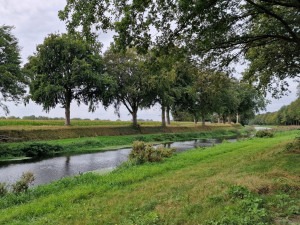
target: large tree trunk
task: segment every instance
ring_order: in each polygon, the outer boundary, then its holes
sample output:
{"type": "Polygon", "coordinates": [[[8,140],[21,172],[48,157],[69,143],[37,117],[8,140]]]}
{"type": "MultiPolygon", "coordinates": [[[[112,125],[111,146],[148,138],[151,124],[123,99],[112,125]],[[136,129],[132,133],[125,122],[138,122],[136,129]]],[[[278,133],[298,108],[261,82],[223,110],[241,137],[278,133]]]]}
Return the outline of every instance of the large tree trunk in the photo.
{"type": "Polygon", "coordinates": [[[161,113],[162,119],[162,126],[165,127],[166,127],[166,122],[165,111],[165,107],[166,106],[162,105],[161,109],[162,111],[162,115],[161,113]]]}
{"type": "Polygon", "coordinates": [[[167,115],[167,124],[170,125],[171,124],[170,117],[170,106],[167,106],[166,117],[167,115]]]}
{"type": "Polygon", "coordinates": [[[239,122],[239,114],[237,112],[236,119],[236,124],[240,123],[239,122]]]}
{"type": "Polygon", "coordinates": [[[70,101],[67,101],[66,105],[65,106],[65,124],[66,126],[70,126],[71,125],[70,120],[70,101]]]}
{"type": "Polygon", "coordinates": [[[202,121],[202,126],[205,126],[205,115],[203,113],[201,117],[202,121]]]}
{"type": "Polygon", "coordinates": [[[195,127],[197,125],[198,121],[197,117],[194,115],[194,121],[195,127]]]}
{"type": "Polygon", "coordinates": [[[132,113],[132,117],[133,127],[137,127],[138,126],[137,117],[137,111],[139,111],[135,109],[134,111],[133,109],[131,115],[132,113]]]}
{"type": "Polygon", "coordinates": [[[230,125],[232,121],[231,120],[231,115],[229,115],[228,118],[228,122],[230,125]]]}

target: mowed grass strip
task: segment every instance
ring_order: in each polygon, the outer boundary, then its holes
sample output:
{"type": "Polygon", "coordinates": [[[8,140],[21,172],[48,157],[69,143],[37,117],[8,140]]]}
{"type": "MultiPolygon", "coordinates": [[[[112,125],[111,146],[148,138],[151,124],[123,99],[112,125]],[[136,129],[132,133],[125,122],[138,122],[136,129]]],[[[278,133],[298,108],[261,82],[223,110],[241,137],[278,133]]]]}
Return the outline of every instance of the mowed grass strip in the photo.
{"type": "Polygon", "coordinates": [[[0,224],[205,224],[209,221],[221,218],[226,213],[225,209],[233,207],[235,203],[226,197],[229,188],[236,185],[242,186],[257,194],[266,201],[267,212],[270,217],[270,224],[277,220],[280,213],[272,203],[278,194],[284,192],[294,200],[295,207],[299,206],[299,189],[300,181],[299,154],[286,152],[285,145],[293,140],[294,136],[299,135],[299,131],[288,131],[286,132],[278,132],[274,138],[260,139],[256,138],[235,143],[226,143],[206,149],[197,149],[176,155],[160,163],[147,164],[139,166],[124,166],[109,174],[101,176],[92,173],[72,178],[67,178],[53,184],[38,187],[27,193],[16,196],[8,196],[0,199],[0,224]]]}
{"type": "Polygon", "coordinates": [[[162,127],[160,122],[140,122],[138,127],[133,127],[130,121],[90,121],[78,120],[78,125],[64,126],[61,120],[60,125],[56,124],[60,121],[51,120],[40,121],[36,120],[31,121],[15,120],[0,120],[0,134],[1,138],[0,142],[14,142],[46,140],[62,139],[87,137],[104,136],[112,136],[127,135],[142,134],[165,133],[173,133],[192,132],[207,131],[223,129],[239,129],[242,125],[230,124],[207,124],[207,126],[196,125],[191,122],[173,122],[172,125],[166,127],[162,127]]]}
{"type": "MultiPolygon", "coordinates": [[[[46,129],[44,128],[53,129],[64,127],[67,129],[71,127],[75,127],[102,126],[129,126],[133,125],[131,121],[121,121],[99,120],[85,120],[71,119],[71,126],[69,127],[64,126],[65,120],[38,120],[12,119],[0,119],[0,130],[15,129],[28,129],[26,130],[35,129],[46,129]]],[[[139,126],[160,126],[162,122],[158,121],[138,121],[139,126]]],[[[194,122],[182,122],[172,121],[172,126],[195,126],[194,122]]],[[[213,124],[207,123],[213,126],[215,125],[220,126],[226,126],[226,124],[213,124]]],[[[200,122],[197,126],[201,126],[200,122]]]]}

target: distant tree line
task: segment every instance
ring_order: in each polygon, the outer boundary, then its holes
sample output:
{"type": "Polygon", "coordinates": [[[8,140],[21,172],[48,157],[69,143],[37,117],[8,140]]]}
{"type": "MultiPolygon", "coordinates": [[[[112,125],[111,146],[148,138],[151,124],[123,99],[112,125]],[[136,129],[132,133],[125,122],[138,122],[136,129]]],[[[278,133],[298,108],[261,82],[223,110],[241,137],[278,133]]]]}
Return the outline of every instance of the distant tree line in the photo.
{"type": "Polygon", "coordinates": [[[251,124],[264,125],[300,125],[300,98],[296,99],[298,100],[293,101],[290,105],[286,106],[283,106],[279,111],[275,112],[270,112],[263,114],[257,115],[252,121],[251,119],[251,124]]]}

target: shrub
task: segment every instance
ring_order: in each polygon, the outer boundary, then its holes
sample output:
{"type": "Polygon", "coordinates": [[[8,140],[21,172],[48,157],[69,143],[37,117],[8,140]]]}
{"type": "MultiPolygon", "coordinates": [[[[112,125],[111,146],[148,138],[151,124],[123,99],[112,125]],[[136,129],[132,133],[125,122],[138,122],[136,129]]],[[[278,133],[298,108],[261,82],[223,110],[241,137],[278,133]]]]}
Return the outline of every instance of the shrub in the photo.
{"type": "Polygon", "coordinates": [[[270,138],[274,137],[274,135],[272,131],[270,130],[261,130],[257,131],[255,136],[261,138],[267,137],[270,138]]]}
{"type": "Polygon", "coordinates": [[[129,156],[129,159],[134,161],[138,164],[141,164],[147,162],[157,162],[162,160],[163,158],[170,157],[174,151],[174,149],[159,147],[156,148],[149,144],[144,144],[146,143],[139,141],[137,141],[133,143],[133,148],[129,156]]]}
{"type": "Polygon", "coordinates": [[[0,157],[15,157],[22,156],[23,154],[23,152],[16,148],[10,148],[6,146],[1,146],[0,149],[0,157]]]}
{"type": "Polygon", "coordinates": [[[15,193],[19,193],[27,191],[29,187],[29,185],[31,185],[35,179],[35,178],[32,172],[26,172],[24,173],[23,173],[20,179],[16,183],[12,185],[12,192],[15,193]]]}
{"type": "Polygon", "coordinates": [[[0,197],[1,197],[7,194],[8,192],[8,188],[6,183],[4,183],[0,182],[0,197]]]}
{"type": "Polygon", "coordinates": [[[54,154],[63,150],[63,147],[58,145],[51,145],[44,143],[33,143],[24,146],[20,149],[27,157],[31,157],[35,158],[49,156],[54,155],[54,154]]]}

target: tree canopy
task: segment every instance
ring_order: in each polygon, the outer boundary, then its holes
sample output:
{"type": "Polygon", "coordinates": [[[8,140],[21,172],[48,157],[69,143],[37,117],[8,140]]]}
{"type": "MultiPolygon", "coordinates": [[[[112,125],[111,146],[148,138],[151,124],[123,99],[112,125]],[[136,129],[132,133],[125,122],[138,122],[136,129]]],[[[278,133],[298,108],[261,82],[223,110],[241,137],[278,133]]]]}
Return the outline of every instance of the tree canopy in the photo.
{"type": "Polygon", "coordinates": [[[21,64],[20,55],[20,49],[18,45],[18,42],[15,36],[10,33],[13,27],[9,26],[0,26],[0,106],[4,111],[5,113],[9,113],[9,108],[2,102],[6,101],[10,101],[19,102],[21,98],[25,93],[25,78],[22,74],[20,64],[21,64]]]}
{"type": "Polygon", "coordinates": [[[115,51],[113,46],[104,53],[104,54],[105,69],[109,77],[110,77],[114,84],[112,87],[115,90],[111,92],[114,100],[114,105],[117,112],[119,112],[120,104],[123,104],[132,116],[133,126],[137,126],[137,115],[138,109],[150,107],[154,101],[155,95],[152,91],[149,81],[150,73],[148,69],[145,65],[147,55],[140,55],[133,49],[129,49],[125,52],[119,52],[115,51]]]}
{"type": "Polygon", "coordinates": [[[275,96],[285,90],[287,84],[283,79],[299,77],[300,68],[299,64],[300,48],[300,31],[299,27],[300,21],[300,2],[296,0],[283,1],[279,0],[274,1],[266,0],[247,0],[243,1],[237,0],[222,0],[210,1],[198,0],[194,1],[186,0],[149,0],[145,1],[135,0],[123,0],[119,1],[99,0],[92,1],[68,0],[65,9],[59,13],[61,19],[66,21],[69,29],[82,28],[85,33],[91,32],[93,27],[104,30],[113,28],[117,33],[115,40],[119,47],[134,46],[139,50],[144,51],[151,46],[167,46],[171,43],[187,47],[194,55],[200,56],[203,61],[210,62],[212,66],[227,66],[230,62],[246,59],[249,65],[248,69],[244,75],[245,79],[255,82],[264,91],[271,90],[275,96]]]}
{"type": "Polygon", "coordinates": [[[82,103],[89,105],[89,109],[93,110],[95,105],[99,99],[103,85],[103,64],[100,52],[100,45],[96,43],[91,44],[80,37],[80,35],[60,34],[51,34],[45,38],[44,43],[37,46],[37,50],[35,54],[29,58],[29,62],[24,66],[31,74],[30,93],[31,99],[37,103],[42,105],[44,110],[48,111],[60,104],[65,110],[66,125],[70,125],[70,104],[74,99],[78,104],[82,103]]]}

